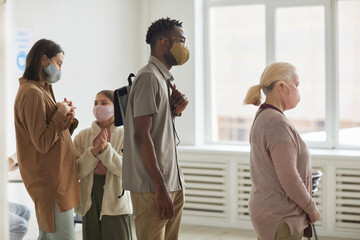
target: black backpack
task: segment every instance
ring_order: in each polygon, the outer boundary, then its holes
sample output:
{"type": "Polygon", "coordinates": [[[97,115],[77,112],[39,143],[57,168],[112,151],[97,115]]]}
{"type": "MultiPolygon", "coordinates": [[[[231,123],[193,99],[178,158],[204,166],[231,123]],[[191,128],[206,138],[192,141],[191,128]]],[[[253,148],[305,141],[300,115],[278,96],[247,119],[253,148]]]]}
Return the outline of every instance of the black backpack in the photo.
{"type": "Polygon", "coordinates": [[[124,125],[126,115],[126,111],[128,100],[128,98],[130,91],[132,83],[132,78],[136,76],[132,73],[130,73],[127,79],[129,85],[119,88],[114,91],[114,125],[116,126],[120,126],[124,125]]]}

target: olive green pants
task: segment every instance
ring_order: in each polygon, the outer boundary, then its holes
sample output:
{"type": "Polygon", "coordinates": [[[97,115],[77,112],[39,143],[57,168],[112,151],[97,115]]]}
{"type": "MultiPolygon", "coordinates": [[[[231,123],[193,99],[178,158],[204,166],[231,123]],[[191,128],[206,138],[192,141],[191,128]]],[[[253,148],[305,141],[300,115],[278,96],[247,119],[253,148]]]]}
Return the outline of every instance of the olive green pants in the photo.
{"type": "MultiPolygon", "coordinates": [[[[281,222],[278,226],[275,237],[275,240],[301,240],[303,236],[303,232],[299,233],[295,233],[292,235],[291,235],[289,227],[287,223],[283,222],[281,222]]],[[[260,240],[259,236],[257,239],[260,240]]]]}
{"type": "Polygon", "coordinates": [[[83,240],[132,240],[131,230],[130,219],[129,215],[121,215],[113,216],[103,215],[100,221],[100,214],[102,207],[102,201],[103,197],[105,180],[106,176],[104,175],[94,175],[94,181],[91,196],[92,204],[89,210],[83,218],[83,240]]]}

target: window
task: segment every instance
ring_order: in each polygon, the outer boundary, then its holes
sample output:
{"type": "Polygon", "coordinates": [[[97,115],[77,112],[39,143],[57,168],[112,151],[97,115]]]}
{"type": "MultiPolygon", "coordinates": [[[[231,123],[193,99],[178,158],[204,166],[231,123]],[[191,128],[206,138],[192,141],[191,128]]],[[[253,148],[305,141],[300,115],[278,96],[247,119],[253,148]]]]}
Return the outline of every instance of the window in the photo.
{"type": "Polygon", "coordinates": [[[208,127],[211,131],[211,137],[206,140],[210,143],[240,143],[247,144],[251,126],[257,107],[243,104],[248,88],[259,83],[260,76],[266,65],[276,61],[286,61],[295,65],[299,75],[301,100],[298,107],[285,113],[310,147],[344,148],[360,148],[360,78],[360,19],[360,0],[309,0],[305,1],[295,0],[258,0],[254,1],[240,0],[205,0],[206,30],[206,47],[209,57],[206,61],[206,74],[208,87],[207,98],[211,105],[207,113],[208,127]]]}
{"type": "Polygon", "coordinates": [[[226,6],[210,8],[209,12],[210,30],[209,28],[210,40],[210,50],[211,54],[210,69],[212,94],[211,102],[213,117],[213,125],[217,126],[216,130],[212,134],[212,142],[244,141],[248,136],[253,117],[257,109],[247,106],[243,107],[244,90],[257,79],[266,63],[265,38],[265,5],[242,5],[240,6],[226,6]],[[242,122],[237,122],[239,118],[242,122]]]}
{"type": "MultiPolygon", "coordinates": [[[[284,7],[276,9],[275,20],[275,61],[283,61],[292,63],[297,69],[300,84],[299,88],[301,100],[296,108],[285,113],[289,119],[295,126],[299,133],[309,133],[319,131],[325,131],[324,127],[317,124],[320,121],[325,121],[325,95],[326,93],[325,84],[325,11],[324,6],[307,6],[303,7],[284,7]]],[[[326,135],[312,140],[324,142],[326,139],[326,135]]]]}
{"type": "Polygon", "coordinates": [[[340,1],[338,7],[338,33],[339,77],[339,113],[340,117],[339,128],[339,144],[346,146],[356,146],[360,147],[360,1],[340,1]]]}

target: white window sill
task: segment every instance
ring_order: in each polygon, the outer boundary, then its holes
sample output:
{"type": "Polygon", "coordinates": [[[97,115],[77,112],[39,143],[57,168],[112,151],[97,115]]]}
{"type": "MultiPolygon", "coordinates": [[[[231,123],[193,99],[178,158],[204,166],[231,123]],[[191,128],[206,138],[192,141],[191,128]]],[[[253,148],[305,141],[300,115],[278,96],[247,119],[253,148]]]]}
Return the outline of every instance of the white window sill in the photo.
{"type": "MultiPolygon", "coordinates": [[[[216,144],[212,145],[208,145],[186,146],[179,146],[178,148],[179,152],[196,153],[201,153],[201,152],[209,154],[209,153],[220,154],[218,153],[225,154],[232,154],[249,155],[250,150],[250,146],[240,145],[218,145],[216,144]]],[[[334,158],[334,159],[339,157],[349,159],[360,160],[360,150],[336,149],[309,149],[311,155],[318,157],[334,158]]]]}

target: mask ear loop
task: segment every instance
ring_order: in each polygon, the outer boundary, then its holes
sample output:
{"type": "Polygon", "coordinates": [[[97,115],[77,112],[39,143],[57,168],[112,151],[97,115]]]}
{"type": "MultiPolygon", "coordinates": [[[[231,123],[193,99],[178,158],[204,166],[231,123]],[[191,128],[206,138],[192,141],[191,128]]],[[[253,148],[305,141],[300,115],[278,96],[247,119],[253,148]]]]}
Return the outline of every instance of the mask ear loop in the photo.
{"type": "Polygon", "coordinates": [[[48,57],[49,56],[46,56],[50,64],[53,65],[51,61],[48,57]]]}
{"type": "Polygon", "coordinates": [[[284,94],[290,96],[291,95],[290,86],[284,81],[279,81],[280,84],[283,84],[284,87],[286,87],[289,93],[290,94],[285,94],[284,90],[283,93],[284,94]]]}
{"type": "Polygon", "coordinates": [[[289,93],[288,96],[291,96],[291,89],[290,91],[291,86],[288,85],[290,84],[288,84],[285,82],[284,82],[286,87],[287,87],[289,93]]]}

